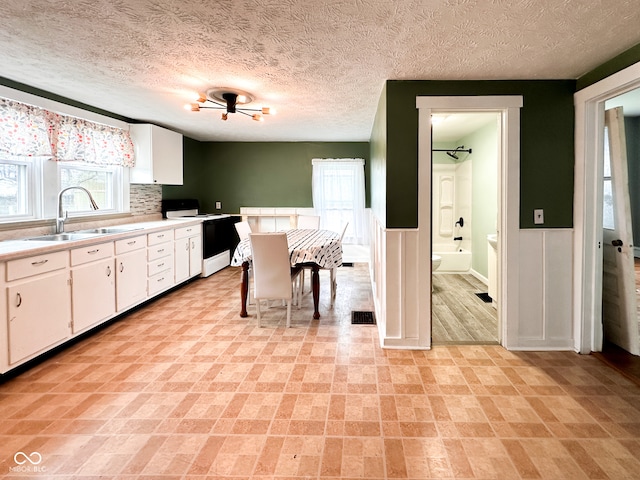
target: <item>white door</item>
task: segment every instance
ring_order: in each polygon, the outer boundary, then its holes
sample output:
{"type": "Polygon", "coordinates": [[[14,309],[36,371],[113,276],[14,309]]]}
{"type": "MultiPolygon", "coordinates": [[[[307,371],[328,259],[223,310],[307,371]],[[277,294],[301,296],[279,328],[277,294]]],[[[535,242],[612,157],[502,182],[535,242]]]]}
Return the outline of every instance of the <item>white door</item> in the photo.
{"type": "Polygon", "coordinates": [[[636,355],[640,354],[638,338],[638,323],[636,302],[633,241],[629,195],[627,162],[623,112],[621,106],[605,112],[604,193],[603,232],[603,326],[605,339],[636,355]]]}

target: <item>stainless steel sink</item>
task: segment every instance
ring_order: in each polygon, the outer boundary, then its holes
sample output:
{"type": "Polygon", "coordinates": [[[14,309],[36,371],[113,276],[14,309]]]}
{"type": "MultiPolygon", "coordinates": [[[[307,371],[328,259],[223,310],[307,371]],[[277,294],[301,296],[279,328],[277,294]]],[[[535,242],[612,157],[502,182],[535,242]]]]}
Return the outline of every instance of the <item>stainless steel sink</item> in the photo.
{"type": "Polygon", "coordinates": [[[83,230],[77,233],[84,234],[84,233],[91,234],[111,234],[124,233],[142,229],[142,227],[129,227],[115,226],[113,227],[105,227],[86,230],[83,230]]]}
{"type": "Polygon", "coordinates": [[[97,237],[97,233],[60,233],[27,238],[22,239],[28,241],[67,241],[80,240],[97,237]]]}

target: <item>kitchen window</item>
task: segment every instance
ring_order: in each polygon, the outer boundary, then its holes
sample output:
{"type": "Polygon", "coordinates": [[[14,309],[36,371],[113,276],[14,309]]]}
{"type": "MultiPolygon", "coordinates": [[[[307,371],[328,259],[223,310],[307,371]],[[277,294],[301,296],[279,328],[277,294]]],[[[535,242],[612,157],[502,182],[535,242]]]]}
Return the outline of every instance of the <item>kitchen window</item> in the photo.
{"type": "MultiPolygon", "coordinates": [[[[120,202],[116,202],[121,193],[121,177],[118,167],[100,167],[84,164],[72,164],[65,163],[59,165],[60,175],[60,189],[75,186],[85,187],[92,195],[99,207],[101,212],[118,210],[120,202]]],[[[64,211],[94,213],[91,209],[87,195],[81,191],[76,190],[65,193],[62,199],[64,211]]]]}
{"type": "Polygon", "coordinates": [[[99,211],[92,211],[85,193],[78,191],[67,191],[62,197],[62,210],[69,212],[69,216],[100,215],[126,212],[129,206],[128,195],[129,167],[134,165],[133,146],[126,123],[18,91],[10,97],[4,95],[8,88],[0,87],[0,177],[0,223],[56,218],[58,193],[63,189],[72,186],[82,186],[91,193],[99,207],[99,211]]]}
{"type": "Polygon", "coordinates": [[[9,218],[27,218],[31,216],[32,203],[30,200],[31,190],[30,186],[33,182],[32,177],[32,173],[31,162],[25,161],[0,161],[0,221],[9,218]]]}

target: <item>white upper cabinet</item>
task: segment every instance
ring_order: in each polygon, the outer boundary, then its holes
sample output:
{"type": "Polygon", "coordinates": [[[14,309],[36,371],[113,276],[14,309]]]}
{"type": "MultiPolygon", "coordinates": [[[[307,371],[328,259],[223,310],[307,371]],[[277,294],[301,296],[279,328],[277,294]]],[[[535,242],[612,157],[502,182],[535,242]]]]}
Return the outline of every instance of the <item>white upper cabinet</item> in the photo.
{"type": "Polygon", "coordinates": [[[130,129],[131,136],[135,147],[136,165],[130,171],[130,183],[141,184],[158,184],[183,185],[183,135],[151,124],[131,124],[130,129]]]}

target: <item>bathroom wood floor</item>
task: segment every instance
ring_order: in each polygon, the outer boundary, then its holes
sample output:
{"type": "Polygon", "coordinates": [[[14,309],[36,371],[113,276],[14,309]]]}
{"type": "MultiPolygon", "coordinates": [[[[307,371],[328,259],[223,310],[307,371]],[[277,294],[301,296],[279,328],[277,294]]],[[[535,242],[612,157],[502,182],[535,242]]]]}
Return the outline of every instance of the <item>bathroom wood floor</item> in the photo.
{"type": "Polygon", "coordinates": [[[497,312],[490,303],[486,303],[474,294],[487,291],[487,286],[471,274],[433,274],[432,308],[432,344],[437,345],[466,344],[498,344],[497,312]]]}

